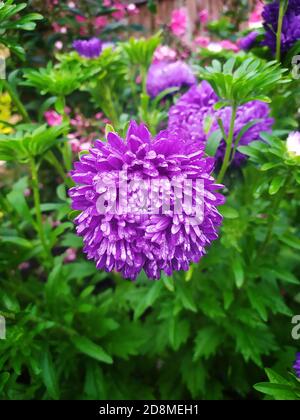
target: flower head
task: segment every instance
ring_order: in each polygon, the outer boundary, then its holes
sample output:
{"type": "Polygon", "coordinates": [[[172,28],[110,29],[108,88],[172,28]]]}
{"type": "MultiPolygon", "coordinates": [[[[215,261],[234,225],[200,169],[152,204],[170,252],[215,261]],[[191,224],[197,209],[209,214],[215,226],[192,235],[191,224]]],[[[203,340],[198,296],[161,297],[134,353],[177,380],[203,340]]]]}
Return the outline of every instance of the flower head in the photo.
{"type": "Polygon", "coordinates": [[[249,51],[252,47],[256,40],[258,36],[258,32],[254,31],[251,32],[242,38],[241,37],[238,41],[238,45],[240,49],[247,51],[249,51]]]}
{"type": "Polygon", "coordinates": [[[289,134],[287,141],[287,145],[286,143],[288,153],[292,156],[300,156],[300,133],[299,131],[297,132],[293,132],[289,134]]]}
{"type": "Polygon", "coordinates": [[[49,110],[44,113],[44,116],[49,126],[54,126],[59,125],[61,124],[63,119],[62,115],[58,114],[56,111],[52,110],[49,110]]]}
{"type": "MultiPolygon", "coordinates": [[[[217,111],[214,110],[214,105],[218,102],[218,98],[210,85],[204,81],[198,86],[193,87],[177,101],[177,103],[169,110],[169,128],[186,130],[192,138],[200,143],[200,147],[205,148],[207,139],[213,132],[219,129],[217,121],[218,119],[222,120],[226,134],[229,133],[231,114],[231,107],[226,107],[217,111]]],[[[270,110],[268,105],[260,101],[252,101],[238,108],[235,126],[234,139],[236,139],[242,128],[253,121],[253,125],[244,133],[239,142],[240,145],[246,145],[253,141],[260,139],[260,133],[264,131],[270,131],[274,120],[270,116],[270,110]]],[[[223,140],[220,145],[217,152],[216,157],[221,160],[224,157],[225,149],[225,141],[223,140]]],[[[245,155],[236,152],[234,164],[238,165],[245,159],[245,155]]]]}
{"type": "Polygon", "coordinates": [[[155,97],[159,94],[166,89],[174,87],[180,88],[184,86],[191,86],[196,83],[196,79],[191,69],[185,62],[181,61],[171,62],[164,62],[154,63],[150,66],[147,77],[147,92],[151,97],[155,97]]]}
{"type": "Polygon", "coordinates": [[[250,29],[253,29],[262,27],[262,23],[263,21],[262,17],[263,7],[264,9],[263,3],[259,2],[258,1],[255,7],[255,8],[251,14],[249,20],[248,25],[250,29]]]}
{"type": "Polygon", "coordinates": [[[173,34],[179,37],[183,36],[186,32],[187,26],[187,12],[185,8],[179,8],[181,9],[176,9],[172,11],[170,27],[173,34]]]}
{"type": "Polygon", "coordinates": [[[240,51],[238,45],[229,40],[223,40],[220,42],[220,47],[221,45],[222,49],[229,50],[236,52],[240,51]]]}
{"type": "MultiPolygon", "coordinates": [[[[287,9],[283,19],[282,33],[281,38],[281,51],[284,53],[288,51],[300,38],[300,0],[289,0],[287,9]]],[[[263,44],[269,47],[274,54],[276,50],[276,35],[278,27],[279,5],[279,1],[277,0],[272,3],[265,5],[262,15],[264,19],[264,27],[266,31],[265,39],[263,44]]]]}
{"type": "Polygon", "coordinates": [[[74,48],[78,53],[80,55],[87,58],[95,58],[99,57],[102,51],[102,41],[99,39],[94,37],[88,40],[76,40],[72,43],[74,48]]]}
{"type": "Polygon", "coordinates": [[[224,203],[224,197],[215,191],[222,187],[216,184],[211,174],[214,166],[214,159],[205,157],[204,152],[198,148],[198,144],[179,130],[175,131],[163,131],[153,138],[145,126],[131,122],[125,141],[115,133],[108,133],[107,142],[96,141],[94,147],[77,162],[71,176],[77,185],[68,191],[72,201],[72,209],[82,211],[75,220],[78,235],[83,236],[84,250],[88,259],[94,260],[98,269],[104,269],[109,272],[115,270],[122,273],[125,278],[135,279],[143,269],[150,279],[159,279],[162,271],[169,275],[174,271],[188,270],[190,262],[198,262],[205,253],[207,248],[218,236],[217,232],[222,219],[216,207],[224,203]],[[177,189],[182,182],[190,182],[189,196],[190,202],[197,210],[194,216],[190,207],[185,205],[178,211],[178,201],[181,196],[177,189]],[[203,191],[199,202],[200,183],[203,191]],[[197,213],[201,207],[203,213],[197,213]],[[168,189],[171,184],[175,188],[168,189]],[[167,190],[167,194],[162,193],[167,190]]]}
{"type": "Polygon", "coordinates": [[[207,9],[204,9],[200,11],[198,15],[200,23],[204,25],[208,22],[209,17],[209,13],[207,9]]]}
{"type": "Polygon", "coordinates": [[[177,53],[175,50],[165,45],[161,45],[155,50],[154,54],[154,58],[153,62],[156,63],[163,61],[173,61],[176,59],[177,53]]]}
{"type": "Polygon", "coordinates": [[[295,362],[293,366],[293,368],[295,371],[297,377],[300,378],[300,353],[297,353],[295,362]]]}

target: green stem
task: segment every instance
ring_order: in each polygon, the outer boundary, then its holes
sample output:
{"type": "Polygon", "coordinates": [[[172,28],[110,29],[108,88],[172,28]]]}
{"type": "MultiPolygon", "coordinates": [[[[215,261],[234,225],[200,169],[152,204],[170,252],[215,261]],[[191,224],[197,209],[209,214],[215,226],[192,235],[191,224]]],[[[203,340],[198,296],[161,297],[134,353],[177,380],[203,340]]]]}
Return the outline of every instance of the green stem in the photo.
{"type": "Polygon", "coordinates": [[[9,94],[16,107],[18,111],[22,116],[24,120],[25,121],[29,123],[30,123],[30,118],[25,108],[20,100],[18,95],[14,89],[12,87],[7,80],[2,80],[2,83],[5,88],[9,94]]]}
{"type": "Polygon", "coordinates": [[[281,0],[280,3],[278,21],[278,26],[276,36],[276,59],[279,63],[281,59],[281,40],[283,23],[283,19],[285,14],[285,10],[286,2],[285,0],[281,0]]]}
{"type": "Polygon", "coordinates": [[[281,188],[281,191],[276,195],[272,204],[273,204],[271,209],[268,230],[267,228],[267,233],[265,239],[260,248],[259,256],[260,255],[262,255],[266,249],[272,238],[273,234],[274,226],[276,221],[276,217],[278,213],[285,189],[285,188],[287,184],[287,178],[281,188]]]}
{"type": "Polygon", "coordinates": [[[73,186],[73,182],[72,181],[65,173],[64,169],[59,161],[55,155],[52,151],[48,151],[47,155],[45,157],[52,166],[56,169],[58,173],[61,177],[67,186],[68,185],[69,187],[73,186]]]}
{"type": "Polygon", "coordinates": [[[217,181],[218,183],[222,183],[223,179],[230,164],[230,159],[232,150],[232,146],[234,137],[234,129],[236,116],[237,112],[237,108],[235,104],[232,107],[232,112],[230,126],[229,132],[228,136],[226,140],[226,150],[225,155],[220,172],[218,176],[217,181]]]}
{"type": "Polygon", "coordinates": [[[45,252],[46,257],[52,259],[51,251],[49,250],[46,239],[44,231],[43,224],[41,208],[41,203],[39,189],[38,171],[37,168],[36,163],[33,157],[30,160],[30,165],[32,181],[32,185],[34,202],[36,217],[36,224],[37,232],[40,238],[43,247],[45,252]]]}
{"type": "Polygon", "coordinates": [[[141,66],[141,71],[142,87],[142,91],[146,96],[147,94],[147,85],[146,87],[147,81],[147,68],[146,68],[143,66],[141,66]]]}

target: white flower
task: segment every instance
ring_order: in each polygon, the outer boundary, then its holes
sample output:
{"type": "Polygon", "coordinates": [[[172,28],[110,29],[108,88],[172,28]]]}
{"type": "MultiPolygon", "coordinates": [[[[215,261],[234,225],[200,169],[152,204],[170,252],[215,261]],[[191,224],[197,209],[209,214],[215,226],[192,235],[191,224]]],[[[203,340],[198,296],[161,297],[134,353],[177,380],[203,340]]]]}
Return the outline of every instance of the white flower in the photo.
{"type": "Polygon", "coordinates": [[[299,131],[297,132],[291,132],[287,140],[287,142],[286,144],[288,153],[292,155],[300,156],[300,133],[299,131]]]}
{"type": "Polygon", "coordinates": [[[222,51],[223,49],[221,45],[219,44],[221,43],[211,42],[208,46],[207,48],[209,51],[217,53],[222,51]]]}

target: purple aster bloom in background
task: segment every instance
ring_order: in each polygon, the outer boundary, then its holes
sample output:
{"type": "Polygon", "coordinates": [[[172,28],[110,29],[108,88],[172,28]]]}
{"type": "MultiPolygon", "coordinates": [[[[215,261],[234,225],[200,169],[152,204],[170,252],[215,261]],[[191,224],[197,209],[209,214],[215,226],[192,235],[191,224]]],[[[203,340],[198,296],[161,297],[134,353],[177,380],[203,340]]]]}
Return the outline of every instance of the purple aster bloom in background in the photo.
{"type": "MultiPolygon", "coordinates": [[[[234,134],[234,141],[240,132],[246,125],[250,124],[248,130],[244,133],[239,141],[239,145],[245,146],[254,141],[261,140],[260,133],[265,132],[271,132],[274,121],[270,116],[270,108],[268,104],[260,101],[251,101],[239,107],[236,115],[234,134]],[[252,121],[254,125],[250,125],[252,121]]],[[[227,107],[217,111],[217,117],[222,119],[226,135],[229,134],[231,114],[231,108],[227,107]]],[[[216,157],[219,160],[223,159],[225,154],[226,146],[224,139],[217,150],[216,157]]],[[[243,154],[237,151],[233,163],[236,166],[240,166],[247,157],[243,154]]],[[[217,123],[214,129],[218,129],[217,123]]]]}
{"type": "MultiPolygon", "coordinates": [[[[284,53],[288,51],[300,38],[300,0],[289,0],[288,7],[286,11],[285,15],[283,19],[283,23],[281,41],[281,51],[284,53]]],[[[278,26],[279,4],[278,0],[270,4],[265,5],[264,10],[262,14],[264,21],[264,25],[266,32],[265,39],[263,44],[269,47],[274,54],[276,51],[276,35],[278,26]]]]}
{"type": "MultiPolygon", "coordinates": [[[[162,271],[169,275],[174,271],[188,270],[191,262],[198,262],[205,253],[206,248],[218,237],[218,228],[223,220],[216,207],[224,203],[224,197],[216,191],[223,187],[216,184],[211,174],[214,167],[214,159],[205,156],[203,151],[198,149],[198,144],[179,130],[160,132],[156,137],[152,138],[146,126],[131,122],[125,141],[115,133],[109,132],[106,143],[98,140],[88,154],[81,156],[80,161],[75,163],[71,176],[77,185],[69,190],[73,209],[82,211],[75,221],[78,235],[83,236],[84,250],[88,259],[94,260],[98,269],[103,269],[109,272],[115,270],[122,273],[123,277],[134,280],[143,269],[150,279],[159,279],[162,271]],[[152,194],[158,190],[148,189],[152,182],[169,182],[181,180],[203,180],[203,213],[201,218],[196,217],[191,220],[189,212],[184,209],[179,215],[175,210],[175,204],[178,197],[177,193],[171,193],[168,211],[162,211],[165,201],[160,194],[152,194]],[[129,188],[127,197],[128,211],[99,211],[99,200],[108,206],[108,199],[111,195],[110,185],[120,185],[120,174],[127,173],[125,184],[129,188]],[[146,187],[142,198],[140,188],[143,183],[146,187]],[[151,209],[156,208],[155,212],[149,211],[149,200],[151,196],[151,209]],[[147,211],[141,212],[141,208],[147,211]]],[[[189,193],[194,204],[198,204],[197,197],[197,187],[193,186],[189,193]]],[[[120,209],[120,202],[124,194],[120,192],[113,195],[117,200],[117,208],[120,209]]]]}
{"type": "Polygon", "coordinates": [[[294,369],[297,377],[300,378],[300,353],[297,353],[296,358],[296,360],[293,366],[294,369]]]}
{"type": "Polygon", "coordinates": [[[95,58],[99,57],[101,53],[103,48],[103,44],[101,40],[97,38],[94,37],[88,40],[76,40],[72,43],[74,48],[78,53],[80,55],[87,58],[95,58]]]}
{"type": "Polygon", "coordinates": [[[207,137],[207,133],[205,131],[205,123],[212,119],[215,113],[213,109],[214,104],[218,102],[218,98],[211,86],[205,80],[198,86],[193,86],[177,101],[176,105],[170,108],[169,113],[169,128],[173,129],[180,128],[187,131],[193,140],[199,143],[199,147],[204,149],[207,137]]]}
{"type": "Polygon", "coordinates": [[[243,50],[248,51],[252,48],[259,34],[255,31],[252,31],[244,37],[243,36],[240,40],[239,38],[238,44],[239,48],[243,50]]]}
{"type": "MultiPolygon", "coordinates": [[[[219,129],[217,121],[218,117],[222,120],[227,136],[229,131],[231,115],[231,107],[226,107],[217,111],[214,110],[214,105],[218,102],[218,98],[210,85],[205,81],[198,86],[193,87],[177,101],[177,103],[169,110],[169,123],[168,125],[170,129],[180,129],[184,130],[190,135],[193,140],[199,142],[199,147],[204,149],[208,138],[215,131],[219,129]]],[[[268,105],[260,101],[252,101],[238,108],[235,124],[235,133],[234,138],[236,139],[242,128],[253,121],[253,125],[244,133],[239,142],[239,145],[246,145],[253,141],[260,140],[260,133],[266,131],[271,131],[273,120],[270,116],[270,109],[268,105]]],[[[225,153],[225,141],[223,140],[218,148],[216,156],[218,160],[222,160],[225,153]]],[[[234,161],[234,165],[240,165],[246,157],[237,151],[234,161]]]]}
{"type": "Polygon", "coordinates": [[[155,97],[165,90],[169,88],[175,87],[180,88],[184,86],[188,86],[189,87],[196,84],[196,79],[191,69],[185,62],[181,61],[177,61],[175,62],[164,62],[154,63],[150,66],[147,77],[147,91],[149,95],[153,98],[155,97]]]}

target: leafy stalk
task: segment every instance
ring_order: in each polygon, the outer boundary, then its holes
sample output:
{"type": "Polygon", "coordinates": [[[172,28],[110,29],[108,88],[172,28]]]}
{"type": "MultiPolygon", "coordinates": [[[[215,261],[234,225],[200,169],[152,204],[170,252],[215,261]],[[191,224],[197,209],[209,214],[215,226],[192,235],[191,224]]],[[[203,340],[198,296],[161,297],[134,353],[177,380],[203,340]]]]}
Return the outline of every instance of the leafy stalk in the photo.
{"type": "Polygon", "coordinates": [[[34,202],[36,217],[36,228],[43,247],[45,252],[45,255],[52,260],[52,255],[47,243],[43,226],[42,214],[41,209],[41,203],[39,189],[39,183],[37,166],[34,158],[32,157],[30,160],[30,166],[32,181],[32,185],[34,202]]]}
{"type": "Polygon", "coordinates": [[[230,159],[231,155],[234,136],[234,130],[235,122],[237,111],[237,106],[234,104],[232,107],[232,112],[231,117],[230,128],[228,136],[226,140],[226,150],[224,159],[221,168],[220,172],[218,176],[217,180],[220,184],[222,182],[228,168],[230,164],[230,159]]]}
{"type": "Polygon", "coordinates": [[[283,0],[281,1],[280,2],[279,11],[278,22],[278,26],[276,36],[276,59],[279,63],[281,59],[281,38],[282,34],[283,20],[285,13],[286,6],[286,2],[287,1],[283,0]]]}
{"type": "Polygon", "coordinates": [[[18,111],[26,122],[28,123],[30,122],[30,118],[25,108],[19,98],[19,97],[17,93],[12,87],[7,80],[2,80],[2,83],[5,89],[6,89],[15,105],[18,111]]]}

